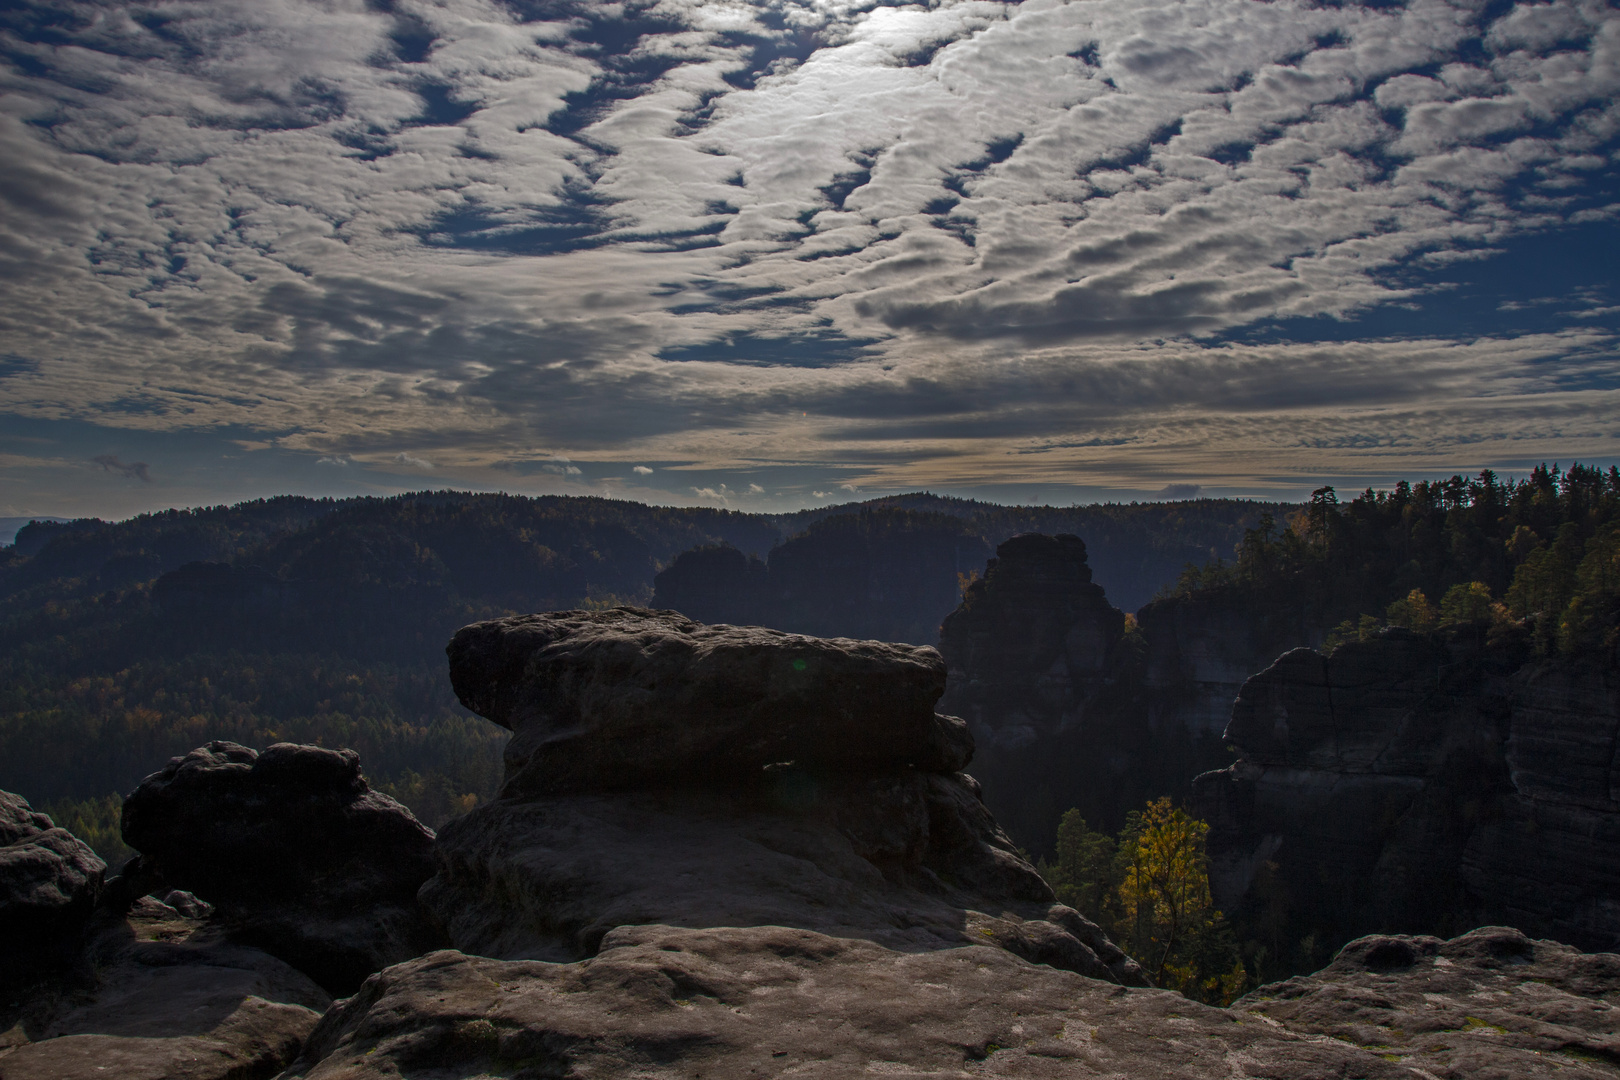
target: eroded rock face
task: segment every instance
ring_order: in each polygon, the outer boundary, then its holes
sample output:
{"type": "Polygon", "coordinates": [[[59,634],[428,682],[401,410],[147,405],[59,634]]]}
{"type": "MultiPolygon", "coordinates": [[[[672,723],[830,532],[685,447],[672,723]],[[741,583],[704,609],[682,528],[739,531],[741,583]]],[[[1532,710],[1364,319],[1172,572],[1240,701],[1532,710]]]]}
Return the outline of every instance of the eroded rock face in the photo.
{"type": "Polygon", "coordinates": [[[74,947],[76,935],[89,918],[98,899],[107,867],[89,846],[36,811],[21,796],[0,791],[0,952],[7,960],[0,967],[0,985],[14,983],[59,960],[74,947]]]}
{"type": "Polygon", "coordinates": [[[361,775],[356,752],[277,743],[261,753],[230,742],[213,742],[177,759],[144,780],[126,800],[123,813],[124,841],[141,853],[140,865],[130,872],[187,891],[216,906],[219,915],[243,939],[263,946],[337,993],[354,989],[369,973],[434,947],[440,941],[414,899],[419,886],[433,873],[433,834],[396,801],[371,790],[361,775]]]}
{"type": "Polygon", "coordinates": [[[927,771],[954,772],[965,765],[973,750],[964,724],[935,714],[933,706],[945,688],[945,665],[934,649],[877,642],[811,638],[762,628],[699,624],[677,613],[619,608],[602,612],[568,611],[522,616],[474,624],[457,631],[448,648],[452,683],[464,706],[515,731],[506,751],[505,797],[633,789],[661,784],[694,785],[749,775],[773,763],[793,762],[812,768],[881,770],[913,766],[927,771]]]}
{"type": "Polygon", "coordinates": [[[945,679],[934,649],[788,635],[753,627],[701,626],[673,613],[622,609],[600,613],[568,612],[478,624],[459,632],[449,648],[455,687],[466,705],[516,729],[502,798],[447,825],[437,841],[438,872],[420,893],[458,948],[498,957],[573,960],[591,956],[608,930],[626,924],[671,924],[691,927],[785,925],[874,940],[904,950],[924,950],[987,942],[1118,983],[1145,983],[1141,971],[1092,925],[1060,905],[980,802],[976,781],[958,772],[972,752],[964,723],[931,710],[945,679]]]}
{"type": "Polygon", "coordinates": [[[1327,971],[1260,990],[1229,1010],[1206,1007],[1167,991],[1127,989],[1024,962],[997,948],[965,948],[919,954],[783,927],[691,929],[638,925],[612,931],[595,959],[568,965],[490,960],[445,950],[387,970],[326,1016],[287,1077],[359,1080],[442,1070],[442,1075],[700,1075],[713,1078],[792,1075],[988,1075],[1018,1077],[1128,1076],[1134,1078],[1436,1078],[1610,1076],[1617,1051],[1614,999],[1620,995],[1620,957],[1582,957],[1569,949],[1494,929],[1452,940],[1379,938],[1353,944],[1327,971]]]}
{"type": "Polygon", "coordinates": [[[98,915],[87,940],[81,979],[35,987],[29,999],[0,1007],[0,1077],[13,1080],[253,1080],[274,1076],[297,1055],[332,999],[309,978],[264,951],[226,941],[218,929],[148,897],[137,901],[126,915],[98,915]]]}
{"type": "Polygon", "coordinates": [[[1612,1075],[1620,1050],[1620,959],[1612,953],[1586,954],[1556,942],[1531,939],[1515,929],[1487,926],[1446,942],[1438,938],[1377,935],[1350,942],[1324,971],[1258,989],[1236,1003],[1236,1009],[1264,1016],[1296,1033],[1321,1036],[1373,1049],[1417,1074],[1448,1078],[1612,1075]]]}
{"type": "Polygon", "coordinates": [[[1371,641],[1344,644],[1327,657],[1307,648],[1291,651],[1243,685],[1225,737],[1241,754],[1237,765],[1197,780],[1200,810],[1210,821],[1211,884],[1222,909],[1280,900],[1260,897],[1268,863],[1278,866],[1292,912],[1273,912],[1350,936],[1371,930],[1408,931],[1500,921],[1593,950],[1620,945],[1620,802],[1615,799],[1612,756],[1620,730],[1615,673],[1589,658],[1520,667],[1519,655],[1390,629],[1371,641]]]}

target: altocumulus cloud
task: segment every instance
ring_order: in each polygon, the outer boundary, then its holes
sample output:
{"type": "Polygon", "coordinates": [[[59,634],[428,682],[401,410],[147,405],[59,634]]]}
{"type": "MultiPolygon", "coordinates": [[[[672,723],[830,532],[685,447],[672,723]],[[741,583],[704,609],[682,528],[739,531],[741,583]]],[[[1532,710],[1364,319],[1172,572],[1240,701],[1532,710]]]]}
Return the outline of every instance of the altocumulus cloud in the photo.
{"type": "MultiPolygon", "coordinates": [[[[687,461],[715,470],[824,466],[806,489],[846,476],[863,490],[911,484],[1059,483],[1081,471],[1117,488],[1152,492],[1193,471],[1214,492],[1283,473],[1376,472],[1553,455],[1613,456],[1616,299],[1605,277],[1531,327],[1454,325],[1317,340],[1289,329],[1436,301],[1433,275],[1558,230],[1612,228],[1620,117],[1620,13],[1595,0],[1513,5],[1413,0],[1401,6],[1242,0],[941,1],[930,7],[784,0],[530,5],[474,0],[368,6],[283,0],[104,5],[64,2],[10,5],[1,17],[0,352],[0,408],[20,415],[154,429],[229,424],[341,462],[407,441],[467,477],[533,445],[566,448],[535,470],[569,482],[587,459],[687,461]]],[[[393,463],[427,470],[427,458],[399,453],[393,463]]]]}

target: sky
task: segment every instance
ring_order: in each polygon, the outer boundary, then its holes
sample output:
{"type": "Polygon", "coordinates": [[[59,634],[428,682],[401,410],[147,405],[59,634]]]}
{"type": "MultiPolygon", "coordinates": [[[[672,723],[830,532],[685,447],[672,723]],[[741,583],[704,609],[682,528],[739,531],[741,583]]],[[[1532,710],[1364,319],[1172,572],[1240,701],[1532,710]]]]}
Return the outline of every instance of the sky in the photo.
{"type": "Polygon", "coordinates": [[[182,0],[115,3],[10,1],[0,9],[0,515],[117,515],[287,493],[342,495],[442,488],[585,494],[774,511],[918,488],[1003,501],[1064,503],[1209,495],[1298,498],[1323,482],[1351,489],[1490,467],[1512,476],[1541,461],[1620,462],[1620,9],[1593,0],[1367,3],[1284,0],[937,0],[929,4],[763,0],[572,3],[561,0],[182,0]]]}

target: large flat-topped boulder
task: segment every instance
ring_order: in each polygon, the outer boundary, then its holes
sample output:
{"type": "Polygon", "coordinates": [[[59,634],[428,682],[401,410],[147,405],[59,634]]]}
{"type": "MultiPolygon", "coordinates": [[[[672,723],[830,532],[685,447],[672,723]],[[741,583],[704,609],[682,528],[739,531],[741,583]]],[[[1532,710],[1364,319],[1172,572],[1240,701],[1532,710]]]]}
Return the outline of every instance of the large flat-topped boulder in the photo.
{"type": "Polygon", "coordinates": [[[243,937],[295,965],[334,992],[350,991],[377,968],[420,954],[437,940],[415,901],[418,888],[433,872],[433,834],[396,801],[368,788],[355,751],[280,743],[262,751],[218,740],[173,760],[162,770],[147,777],[126,800],[123,812],[123,839],[141,853],[139,874],[170,887],[184,889],[217,906],[220,916],[243,937]]]}
{"type": "Polygon", "coordinates": [[[763,628],[699,624],[675,612],[622,607],[605,611],[567,611],[521,616],[473,624],[458,631],[447,648],[453,685],[463,705],[516,733],[508,747],[505,797],[691,785],[742,776],[779,763],[840,771],[879,771],[908,767],[945,774],[961,769],[971,757],[972,743],[964,723],[933,712],[945,686],[945,663],[933,648],[867,641],[811,638],[763,628]]]}

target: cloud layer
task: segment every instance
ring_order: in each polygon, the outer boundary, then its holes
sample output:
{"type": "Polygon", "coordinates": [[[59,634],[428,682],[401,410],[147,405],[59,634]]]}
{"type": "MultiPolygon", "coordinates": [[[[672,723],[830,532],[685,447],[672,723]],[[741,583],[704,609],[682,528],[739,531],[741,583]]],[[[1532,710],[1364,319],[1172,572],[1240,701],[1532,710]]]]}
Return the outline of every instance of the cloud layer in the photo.
{"type": "Polygon", "coordinates": [[[416,477],[571,485],[738,501],[786,490],[1079,482],[1118,491],[1260,490],[1305,478],[1615,454],[1617,296],[1612,265],[1578,268],[1574,290],[1491,299],[1492,329],[1480,332],[1484,300],[1438,289],[1539,239],[1614,228],[1620,120],[1620,15],[1604,2],[1343,4],[1245,0],[938,1],[928,6],[782,0],[602,4],[510,1],[60,3],[15,6],[0,16],[0,289],[0,409],[28,419],[147,431],[242,429],[264,447],[416,477]],[[1421,333],[1379,332],[1375,319],[1403,307],[1450,313],[1421,333]]]}

